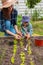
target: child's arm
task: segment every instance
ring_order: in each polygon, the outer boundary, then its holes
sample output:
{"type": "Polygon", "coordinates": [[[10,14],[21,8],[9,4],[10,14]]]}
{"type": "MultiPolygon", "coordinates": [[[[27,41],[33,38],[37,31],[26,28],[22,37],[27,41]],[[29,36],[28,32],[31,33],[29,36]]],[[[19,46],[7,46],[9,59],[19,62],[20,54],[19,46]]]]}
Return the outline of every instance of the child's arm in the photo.
{"type": "Polygon", "coordinates": [[[33,32],[32,26],[31,22],[29,26],[29,31],[28,32],[30,35],[31,37],[33,32]]]}
{"type": "Polygon", "coordinates": [[[21,32],[23,36],[26,34],[26,33],[23,27],[23,24],[21,22],[21,32]]]}
{"type": "Polygon", "coordinates": [[[26,33],[23,29],[22,27],[21,31],[24,36],[26,33]]]}

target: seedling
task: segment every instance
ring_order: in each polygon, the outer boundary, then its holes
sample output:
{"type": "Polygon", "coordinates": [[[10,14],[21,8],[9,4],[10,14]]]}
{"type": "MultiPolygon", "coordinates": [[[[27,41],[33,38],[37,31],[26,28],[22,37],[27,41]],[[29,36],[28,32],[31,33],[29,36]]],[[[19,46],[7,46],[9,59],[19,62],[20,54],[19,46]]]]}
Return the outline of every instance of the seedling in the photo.
{"type": "Polygon", "coordinates": [[[14,45],[13,52],[15,55],[17,50],[17,45],[14,45]]]}
{"type": "Polygon", "coordinates": [[[25,59],[25,53],[24,52],[20,52],[22,53],[20,54],[22,62],[21,65],[24,65],[25,59]]]}
{"type": "Polygon", "coordinates": [[[21,40],[20,43],[21,49],[23,46],[23,42],[21,40]]]}
{"type": "Polygon", "coordinates": [[[31,60],[30,65],[34,65],[34,62],[32,61],[31,60]]]}
{"type": "MultiPolygon", "coordinates": [[[[28,43],[29,45],[28,50],[28,54],[31,55],[32,53],[30,44],[31,44],[29,39],[28,43]]],[[[34,65],[34,61],[33,63],[32,58],[28,58],[30,59],[30,65],[34,65]]]]}
{"type": "Polygon", "coordinates": [[[11,61],[13,65],[15,60],[13,56],[12,55],[11,60],[11,61]]]}
{"type": "Polygon", "coordinates": [[[23,57],[25,57],[25,53],[23,52],[21,52],[20,56],[23,57]]]}
{"type": "Polygon", "coordinates": [[[13,56],[11,58],[11,62],[13,65],[15,61],[15,57],[14,59],[17,49],[17,44],[16,46],[17,42],[18,41],[14,40],[15,46],[14,44],[13,51],[13,56]]]}
{"type": "Polygon", "coordinates": [[[17,40],[15,38],[14,43],[15,44],[17,44],[17,40]]]}
{"type": "Polygon", "coordinates": [[[23,63],[19,64],[22,65],[26,65],[23,63]]]}
{"type": "Polygon", "coordinates": [[[32,53],[30,45],[28,49],[28,54],[31,55],[32,53]]]}

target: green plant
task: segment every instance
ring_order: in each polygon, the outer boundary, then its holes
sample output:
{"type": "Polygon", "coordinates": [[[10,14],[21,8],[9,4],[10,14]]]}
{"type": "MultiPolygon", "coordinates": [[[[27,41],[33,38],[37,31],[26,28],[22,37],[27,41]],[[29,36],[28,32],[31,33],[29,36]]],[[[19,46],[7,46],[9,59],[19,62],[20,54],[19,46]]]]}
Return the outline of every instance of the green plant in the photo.
{"type": "Polygon", "coordinates": [[[14,59],[17,49],[17,47],[16,43],[17,45],[17,40],[14,40],[13,52],[13,56],[11,58],[11,62],[13,65],[15,61],[15,57],[14,59]]]}
{"type": "Polygon", "coordinates": [[[20,43],[21,49],[23,46],[23,42],[21,40],[20,43]]]}
{"type": "Polygon", "coordinates": [[[37,20],[39,21],[43,21],[43,16],[39,16],[41,17],[37,20]]]}
{"type": "Polygon", "coordinates": [[[29,45],[28,50],[28,54],[30,57],[29,56],[30,64],[30,65],[34,65],[34,63],[32,57],[30,56],[32,53],[30,43],[31,45],[31,41],[29,39],[28,42],[29,45]]]}
{"type": "Polygon", "coordinates": [[[31,55],[32,53],[30,45],[28,48],[28,54],[31,55]]]}
{"type": "Polygon", "coordinates": [[[21,65],[25,65],[25,53],[23,52],[21,52],[20,57],[21,57],[21,61],[22,61],[21,65]]]}
{"type": "Polygon", "coordinates": [[[11,63],[14,64],[15,60],[13,56],[11,58],[11,63]]]}
{"type": "Polygon", "coordinates": [[[15,57],[14,59],[17,49],[17,45],[14,45],[13,50],[13,56],[11,58],[11,62],[13,65],[15,61],[15,57]]]}
{"type": "Polygon", "coordinates": [[[0,32],[0,36],[4,36],[4,32],[0,32]]]}
{"type": "Polygon", "coordinates": [[[16,43],[17,45],[17,40],[16,39],[13,41],[15,45],[16,43]]]}
{"type": "Polygon", "coordinates": [[[33,8],[36,4],[40,2],[42,0],[27,0],[26,6],[27,4],[28,8],[33,8]]]}
{"type": "Polygon", "coordinates": [[[30,65],[35,65],[33,61],[30,61],[30,65]]]}
{"type": "Polygon", "coordinates": [[[39,12],[36,10],[34,10],[32,15],[32,19],[33,21],[37,21],[39,18],[39,12]]]}
{"type": "Polygon", "coordinates": [[[18,15],[17,22],[18,27],[22,26],[21,25],[22,15],[18,15]]]}
{"type": "Polygon", "coordinates": [[[23,63],[19,64],[22,65],[26,65],[23,63]]]}
{"type": "Polygon", "coordinates": [[[13,52],[15,55],[17,50],[17,45],[14,45],[13,52]]]}
{"type": "Polygon", "coordinates": [[[32,53],[31,48],[30,44],[31,46],[31,42],[32,41],[28,40],[28,47],[29,45],[28,50],[28,54],[31,55],[32,53]]]}
{"type": "Polygon", "coordinates": [[[19,64],[22,65],[24,65],[24,63],[19,64]]]}

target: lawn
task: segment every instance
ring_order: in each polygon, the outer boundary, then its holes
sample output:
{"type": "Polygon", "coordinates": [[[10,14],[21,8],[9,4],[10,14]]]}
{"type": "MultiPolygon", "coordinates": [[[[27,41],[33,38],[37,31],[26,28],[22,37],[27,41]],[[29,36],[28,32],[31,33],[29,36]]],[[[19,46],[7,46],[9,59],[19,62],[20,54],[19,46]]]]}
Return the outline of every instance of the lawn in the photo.
{"type": "Polygon", "coordinates": [[[31,24],[32,22],[33,29],[33,33],[41,35],[43,35],[43,21],[32,21],[31,24]]]}

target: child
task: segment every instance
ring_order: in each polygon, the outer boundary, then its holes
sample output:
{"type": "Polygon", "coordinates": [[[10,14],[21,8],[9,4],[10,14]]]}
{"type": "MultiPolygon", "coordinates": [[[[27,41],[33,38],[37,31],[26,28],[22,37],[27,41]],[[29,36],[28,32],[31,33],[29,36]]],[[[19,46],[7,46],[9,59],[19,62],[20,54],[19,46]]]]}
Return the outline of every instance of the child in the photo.
{"type": "MultiPolygon", "coordinates": [[[[32,26],[30,22],[30,18],[27,16],[23,16],[22,19],[21,30],[23,36],[25,36],[26,40],[28,40],[32,34],[32,26]]],[[[28,45],[26,44],[25,48],[23,49],[27,50],[28,45]]]]}

